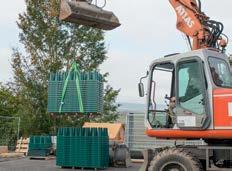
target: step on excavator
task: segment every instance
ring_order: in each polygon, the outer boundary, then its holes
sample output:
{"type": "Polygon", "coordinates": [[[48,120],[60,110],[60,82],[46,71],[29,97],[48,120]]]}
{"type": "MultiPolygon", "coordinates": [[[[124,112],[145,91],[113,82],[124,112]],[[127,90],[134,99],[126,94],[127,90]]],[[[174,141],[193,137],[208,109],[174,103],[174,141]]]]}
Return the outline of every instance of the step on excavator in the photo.
{"type": "MultiPolygon", "coordinates": [[[[144,151],[144,157],[145,161],[140,170],[159,171],[199,171],[203,170],[212,171],[227,171],[232,170],[232,80],[228,56],[225,53],[226,47],[228,43],[228,37],[223,32],[224,27],[222,23],[210,19],[202,10],[200,0],[169,0],[177,15],[177,29],[186,35],[186,36],[192,51],[185,53],[168,55],[152,62],[146,76],[141,78],[138,85],[140,97],[144,97],[144,86],[142,82],[144,78],[148,78],[147,99],[147,105],[145,119],[146,134],[151,137],[154,137],[154,141],[157,139],[174,140],[177,142],[182,141],[186,143],[178,143],[173,147],[148,149],[144,151]],[[159,105],[162,101],[166,101],[166,105],[159,105]]],[[[65,5],[69,14],[64,17],[59,17],[63,20],[100,29],[110,30],[120,26],[117,17],[112,13],[101,9],[95,10],[90,2],[86,1],[74,0],[70,1],[62,0],[61,5],[65,5]],[[80,2],[85,3],[82,7],[80,2]],[[109,14],[110,17],[105,17],[109,14]],[[75,4],[77,8],[74,8],[75,4]]],[[[61,14],[63,9],[61,6],[61,14]]]]}

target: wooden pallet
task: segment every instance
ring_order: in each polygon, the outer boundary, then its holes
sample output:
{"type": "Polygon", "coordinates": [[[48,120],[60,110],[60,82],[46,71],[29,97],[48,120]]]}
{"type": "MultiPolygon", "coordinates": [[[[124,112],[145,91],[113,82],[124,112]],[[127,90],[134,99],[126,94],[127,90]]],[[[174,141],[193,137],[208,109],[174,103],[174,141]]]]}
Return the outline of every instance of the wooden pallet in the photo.
{"type": "Polygon", "coordinates": [[[24,154],[22,153],[2,153],[1,155],[0,153],[0,158],[20,158],[24,157],[24,154]]]}
{"type": "Polygon", "coordinates": [[[0,146],[0,154],[4,153],[8,153],[8,146],[0,146]]]}
{"type": "Polygon", "coordinates": [[[55,158],[55,156],[30,156],[29,159],[32,160],[54,160],[55,158]]]}
{"type": "Polygon", "coordinates": [[[21,137],[17,142],[16,148],[15,152],[18,153],[22,153],[26,155],[27,155],[29,146],[29,138],[23,138],[21,137]]]}

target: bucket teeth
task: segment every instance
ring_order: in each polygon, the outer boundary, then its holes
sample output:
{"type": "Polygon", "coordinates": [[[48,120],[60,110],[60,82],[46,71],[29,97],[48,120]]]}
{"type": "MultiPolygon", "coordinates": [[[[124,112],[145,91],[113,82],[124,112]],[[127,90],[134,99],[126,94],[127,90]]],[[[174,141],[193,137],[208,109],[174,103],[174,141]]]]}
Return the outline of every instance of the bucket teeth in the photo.
{"type": "Polygon", "coordinates": [[[113,12],[107,11],[104,10],[83,0],[84,1],[80,1],[70,0],[72,1],[66,0],[61,0],[60,13],[59,20],[79,24],[89,26],[95,28],[106,30],[112,30],[120,26],[122,24],[120,24],[118,19],[114,14],[113,12]]]}

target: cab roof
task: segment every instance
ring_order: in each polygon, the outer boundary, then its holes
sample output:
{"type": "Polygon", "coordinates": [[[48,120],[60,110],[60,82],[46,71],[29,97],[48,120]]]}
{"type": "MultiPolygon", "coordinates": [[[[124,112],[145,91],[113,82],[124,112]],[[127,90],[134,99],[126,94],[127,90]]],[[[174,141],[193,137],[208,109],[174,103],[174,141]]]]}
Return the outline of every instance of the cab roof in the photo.
{"type": "Polygon", "coordinates": [[[219,53],[218,51],[210,49],[198,49],[200,50],[196,50],[184,53],[171,55],[168,55],[168,57],[165,57],[157,59],[152,62],[151,67],[158,63],[164,63],[171,62],[175,64],[178,61],[184,58],[188,58],[197,56],[198,57],[202,59],[202,60],[206,62],[207,58],[208,57],[210,56],[222,58],[227,61],[228,61],[228,59],[227,55],[223,54],[224,53],[219,53]]]}

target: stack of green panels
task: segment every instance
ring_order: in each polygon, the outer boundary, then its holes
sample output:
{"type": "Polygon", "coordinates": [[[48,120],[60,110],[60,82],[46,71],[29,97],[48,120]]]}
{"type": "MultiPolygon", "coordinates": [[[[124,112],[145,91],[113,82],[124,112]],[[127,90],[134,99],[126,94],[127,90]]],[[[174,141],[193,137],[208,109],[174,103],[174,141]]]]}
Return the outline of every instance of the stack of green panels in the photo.
{"type": "Polygon", "coordinates": [[[109,165],[109,142],[108,133],[107,129],[103,128],[58,128],[57,143],[57,150],[56,165],[64,167],[70,167],[93,168],[98,168],[96,169],[107,168],[109,165]]]}
{"type": "MultiPolygon", "coordinates": [[[[64,99],[62,103],[62,92],[64,91],[64,86],[66,78],[67,78],[68,74],[67,72],[62,72],[54,73],[50,74],[50,77],[48,85],[48,112],[51,113],[81,113],[79,103],[77,89],[76,81],[77,73],[73,71],[70,76],[65,93],[64,99]],[[61,102],[62,106],[61,110],[60,111],[61,102]]],[[[102,75],[95,71],[93,72],[80,72],[80,78],[79,76],[80,84],[81,96],[84,109],[84,113],[102,113],[103,109],[103,79],[102,75]]]]}
{"type": "Polygon", "coordinates": [[[50,136],[31,136],[30,139],[29,145],[28,156],[45,156],[49,155],[52,145],[51,138],[50,136]]]}

